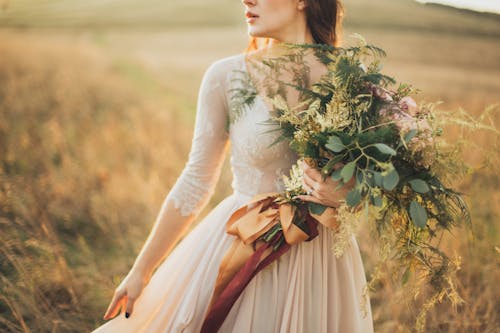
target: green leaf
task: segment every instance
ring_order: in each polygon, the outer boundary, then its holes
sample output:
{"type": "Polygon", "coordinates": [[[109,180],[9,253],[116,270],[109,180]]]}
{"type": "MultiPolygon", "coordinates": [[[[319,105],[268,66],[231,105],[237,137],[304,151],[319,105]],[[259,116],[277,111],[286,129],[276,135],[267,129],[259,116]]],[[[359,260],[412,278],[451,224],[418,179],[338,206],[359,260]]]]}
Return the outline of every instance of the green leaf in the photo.
{"type": "Polygon", "coordinates": [[[311,213],[318,215],[320,215],[325,211],[327,207],[321,204],[316,203],[312,202],[308,202],[308,206],[311,213]]]}
{"type": "Polygon", "coordinates": [[[399,175],[396,169],[392,169],[387,175],[383,176],[382,183],[383,186],[386,190],[391,191],[395,188],[399,181],[399,175]]]}
{"type": "Polygon", "coordinates": [[[340,168],[336,169],[331,175],[331,178],[336,181],[340,181],[338,180],[342,179],[341,172],[342,172],[342,168],[340,168]]]}
{"type": "Polygon", "coordinates": [[[394,156],[396,155],[396,151],[392,148],[385,144],[381,143],[378,143],[374,145],[380,152],[386,154],[394,156]]]}
{"type": "Polygon", "coordinates": [[[268,231],[263,235],[263,239],[267,242],[271,242],[270,241],[274,236],[277,233],[282,230],[282,229],[281,225],[275,225],[268,231]]]}
{"type": "Polygon", "coordinates": [[[355,188],[346,194],[346,201],[347,205],[353,207],[360,203],[361,198],[361,194],[359,190],[356,188],[355,188]]]}
{"type": "Polygon", "coordinates": [[[382,200],[383,199],[379,196],[370,196],[371,200],[371,201],[374,206],[381,207],[383,203],[382,200]]]}
{"type": "Polygon", "coordinates": [[[324,146],[327,148],[333,151],[333,152],[337,152],[337,153],[342,151],[346,148],[339,137],[333,135],[331,136],[330,136],[326,145],[324,146]]]}
{"type": "Polygon", "coordinates": [[[342,168],[341,175],[344,183],[347,183],[352,177],[356,166],[356,162],[353,161],[348,163],[342,168]]]}
{"type": "Polygon", "coordinates": [[[380,172],[374,172],[373,175],[375,185],[379,187],[382,187],[382,182],[383,178],[380,172]]]}
{"type": "Polygon", "coordinates": [[[364,176],[362,172],[358,171],[357,173],[356,171],[356,184],[362,184],[364,180],[364,176]]]}
{"type": "Polygon", "coordinates": [[[429,191],[430,189],[427,183],[424,181],[420,179],[412,179],[414,180],[410,180],[409,183],[412,189],[416,192],[421,193],[425,193],[429,191]]]}
{"type": "Polygon", "coordinates": [[[423,229],[426,225],[427,221],[427,213],[426,211],[417,201],[413,200],[410,204],[409,212],[413,223],[418,227],[423,229]]]}

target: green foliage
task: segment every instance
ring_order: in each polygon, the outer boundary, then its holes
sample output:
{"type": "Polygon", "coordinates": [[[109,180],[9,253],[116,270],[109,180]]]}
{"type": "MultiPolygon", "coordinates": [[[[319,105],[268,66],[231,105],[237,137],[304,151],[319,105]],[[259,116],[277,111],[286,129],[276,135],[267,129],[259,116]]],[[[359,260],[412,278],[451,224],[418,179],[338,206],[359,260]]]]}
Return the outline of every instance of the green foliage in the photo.
{"type": "Polygon", "coordinates": [[[354,189],[348,192],[346,196],[346,202],[348,206],[353,207],[357,206],[360,203],[361,199],[361,194],[358,188],[354,188],[354,189]]]}
{"type": "Polygon", "coordinates": [[[311,213],[318,215],[320,215],[325,211],[327,207],[323,205],[316,203],[312,202],[308,202],[308,206],[311,213]]]}
{"type": "Polygon", "coordinates": [[[381,153],[390,155],[394,156],[396,155],[396,151],[387,145],[382,143],[377,143],[373,145],[381,152],[381,153]]]}
{"type": "Polygon", "coordinates": [[[420,193],[427,193],[430,189],[426,182],[420,179],[412,179],[414,180],[410,180],[409,183],[410,184],[412,189],[417,192],[420,193]]]}
{"type": "Polygon", "coordinates": [[[342,169],[340,174],[344,183],[347,183],[352,177],[354,173],[354,171],[356,167],[356,162],[354,161],[347,163],[342,169]]]}
{"type": "Polygon", "coordinates": [[[382,185],[384,189],[388,191],[392,191],[397,185],[399,181],[399,175],[396,169],[392,169],[392,170],[387,173],[387,174],[382,176],[382,185]]]}
{"type": "Polygon", "coordinates": [[[412,221],[416,226],[420,228],[424,228],[426,226],[428,218],[427,217],[427,213],[426,211],[417,201],[413,200],[410,204],[409,211],[412,221]]]}
{"type": "Polygon", "coordinates": [[[239,70],[235,70],[236,73],[235,78],[233,78],[236,87],[229,90],[231,96],[229,106],[229,113],[228,122],[226,125],[226,130],[228,130],[231,124],[237,121],[255,102],[257,96],[257,92],[252,83],[250,76],[244,71],[239,70]]]}
{"type": "Polygon", "coordinates": [[[325,146],[325,147],[329,149],[333,152],[336,153],[338,153],[342,151],[346,148],[339,137],[332,135],[334,136],[330,136],[328,142],[325,146]]]}

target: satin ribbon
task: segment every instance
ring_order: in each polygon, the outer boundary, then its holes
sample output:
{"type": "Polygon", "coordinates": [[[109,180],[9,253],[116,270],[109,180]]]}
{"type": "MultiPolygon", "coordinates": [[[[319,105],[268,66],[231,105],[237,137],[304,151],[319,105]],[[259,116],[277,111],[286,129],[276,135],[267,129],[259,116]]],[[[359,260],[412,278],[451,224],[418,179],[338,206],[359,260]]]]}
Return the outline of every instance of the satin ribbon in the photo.
{"type": "Polygon", "coordinates": [[[314,239],[318,234],[317,226],[318,222],[333,230],[338,228],[335,208],[329,207],[320,215],[311,213],[305,205],[298,207],[289,203],[279,203],[275,202],[280,193],[272,192],[254,196],[249,202],[233,212],[226,224],[226,232],[236,237],[224,256],[220,264],[215,286],[200,333],[215,333],[219,329],[235,301],[252,278],[262,269],[287,251],[291,245],[314,239]],[[282,231],[277,232],[268,243],[258,239],[277,224],[281,224],[282,231]],[[295,223],[303,223],[305,231],[295,223]],[[278,246],[277,250],[273,251],[274,246],[278,246]],[[257,248],[258,242],[263,243],[257,248]]]}

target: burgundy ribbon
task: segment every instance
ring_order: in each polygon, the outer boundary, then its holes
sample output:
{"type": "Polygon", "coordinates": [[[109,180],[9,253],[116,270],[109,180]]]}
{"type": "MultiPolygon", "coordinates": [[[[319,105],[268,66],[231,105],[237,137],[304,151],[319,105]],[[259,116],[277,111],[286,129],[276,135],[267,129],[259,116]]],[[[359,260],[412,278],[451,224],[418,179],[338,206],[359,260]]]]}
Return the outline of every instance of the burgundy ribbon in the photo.
{"type": "MultiPolygon", "coordinates": [[[[291,245],[282,240],[284,236],[282,231],[278,231],[272,238],[270,242],[262,244],[248,259],[243,266],[234,276],[216,300],[210,306],[201,329],[200,333],[214,333],[218,331],[236,301],[244,289],[255,275],[261,270],[290,249],[291,245]],[[260,259],[266,249],[277,244],[281,241],[281,245],[262,260],[260,259]]],[[[317,222],[310,214],[305,214],[305,219],[308,230],[309,237],[306,241],[314,239],[318,235],[317,222]]]]}

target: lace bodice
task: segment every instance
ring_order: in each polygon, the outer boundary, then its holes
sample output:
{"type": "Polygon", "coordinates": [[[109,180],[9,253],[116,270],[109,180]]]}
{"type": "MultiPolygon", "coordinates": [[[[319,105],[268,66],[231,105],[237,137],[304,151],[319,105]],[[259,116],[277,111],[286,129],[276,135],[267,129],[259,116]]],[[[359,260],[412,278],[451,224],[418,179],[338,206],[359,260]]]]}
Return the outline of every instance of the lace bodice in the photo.
{"type": "Polygon", "coordinates": [[[279,124],[262,124],[270,118],[269,109],[261,96],[255,93],[251,104],[240,102],[236,90],[246,84],[246,91],[252,91],[245,60],[245,54],[237,54],[216,61],[210,65],[204,74],[198,96],[194,133],[190,153],[184,169],[168,195],[166,200],[172,200],[183,216],[193,214],[197,215],[204,207],[213,193],[220,174],[225,154],[230,146],[230,162],[233,176],[232,187],[234,191],[251,196],[260,193],[284,190],[282,175],[287,174],[297,158],[285,140],[269,147],[279,135],[278,131],[268,132],[279,124]]]}

